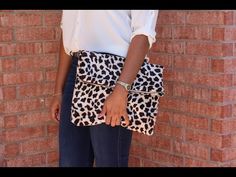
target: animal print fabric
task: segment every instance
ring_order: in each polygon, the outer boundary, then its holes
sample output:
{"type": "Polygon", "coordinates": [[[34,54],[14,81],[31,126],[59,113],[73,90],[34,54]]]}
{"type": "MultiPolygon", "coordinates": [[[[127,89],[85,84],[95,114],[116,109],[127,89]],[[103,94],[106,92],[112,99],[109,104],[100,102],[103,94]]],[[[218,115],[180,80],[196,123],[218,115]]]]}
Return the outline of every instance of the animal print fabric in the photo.
{"type": "MultiPolygon", "coordinates": [[[[71,122],[78,126],[90,126],[105,123],[105,117],[97,117],[101,111],[106,98],[112,91],[115,84],[118,79],[124,64],[125,58],[114,54],[103,53],[82,50],[76,53],[78,59],[78,64],[71,109],[71,122]]],[[[146,58],[132,85],[128,95],[127,113],[129,114],[130,123],[126,128],[130,130],[149,135],[153,135],[156,121],[156,118],[158,111],[159,98],[164,95],[163,80],[163,66],[149,63],[146,58]]],[[[125,127],[123,116],[121,119],[121,126],[125,127]]]]}

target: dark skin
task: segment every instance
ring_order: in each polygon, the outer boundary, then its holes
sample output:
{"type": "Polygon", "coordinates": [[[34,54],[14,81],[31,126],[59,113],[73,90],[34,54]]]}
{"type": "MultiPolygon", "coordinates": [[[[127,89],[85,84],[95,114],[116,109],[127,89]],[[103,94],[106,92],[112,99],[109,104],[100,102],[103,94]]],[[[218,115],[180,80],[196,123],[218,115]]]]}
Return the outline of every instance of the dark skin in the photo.
{"type": "MultiPolygon", "coordinates": [[[[125,63],[123,69],[119,78],[120,81],[131,84],[135,79],[137,74],[140,69],[146,55],[148,51],[149,47],[148,37],[144,35],[136,35],[132,40],[129,47],[125,63]]],[[[129,124],[129,118],[126,110],[127,102],[127,97],[128,93],[124,87],[118,84],[117,83],[113,91],[106,99],[104,103],[102,111],[99,116],[105,116],[105,121],[107,125],[111,125],[113,127],[120,124],[121,119],[122,115],[125,119],[126,126],[129,124]]],[[[64,50],[63,44],[61,39],[59,62],[59,65],[57,73],[56,82],[54,90],[55,96],[54,94],[53,100],[51,106],[51,115],[53,119],[59,120],[59,116],[61,101],[61,94],[63,91],[64,84],[69,70],[71,65],[71,56],[67,55],[64,50]]]]}

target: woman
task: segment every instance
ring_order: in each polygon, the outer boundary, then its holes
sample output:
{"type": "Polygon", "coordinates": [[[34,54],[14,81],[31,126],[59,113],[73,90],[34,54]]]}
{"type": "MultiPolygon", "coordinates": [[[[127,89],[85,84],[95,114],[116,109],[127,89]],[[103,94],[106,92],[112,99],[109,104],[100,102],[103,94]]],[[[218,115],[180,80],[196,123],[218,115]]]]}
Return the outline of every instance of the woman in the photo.
{"type": "Polygon", "coordinates": [[[127,167],[132,134],[133,133],[120,125],[122,115],[128,125],[129,121],[126,110],[128,89],[127,88],[134,80],[148,52],[155,40],[155,29],[158,13],[158,11],[152,10],[64,10],[62,17],[62,36],[60,48],[60,57],[59,64],[51,109],[52,118],[60,122],[59,131],[59,166],[64,167],[68,166],[85,167],[92,167],[95,159],[95,167],[127,167]],[[71,113],[70,110],[76,72],[76,67],[77,61],[75,57],[70,56],[71,52],[76,52],[80,50],[95,51],[115,54],[126,58],[121,74],[112,93],[107,97],[102,109],[101,116],[106,115],[105,124],[101,124],[92,126],[76,126],[70,122],[71,113]]]}

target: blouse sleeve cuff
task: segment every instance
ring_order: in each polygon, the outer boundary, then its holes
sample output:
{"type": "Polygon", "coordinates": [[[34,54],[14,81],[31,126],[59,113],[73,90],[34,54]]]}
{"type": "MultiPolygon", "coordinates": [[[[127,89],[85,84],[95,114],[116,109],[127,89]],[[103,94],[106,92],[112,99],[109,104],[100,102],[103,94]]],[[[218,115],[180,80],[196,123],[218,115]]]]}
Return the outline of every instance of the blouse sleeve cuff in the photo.
{"type": "Polygon", "coordinates": [[[137,35],[144,35],[148,37],[149,46],[149,50],[152,46],[152,45],[156,40],[155,35],[156,37],[156,32],[152,31],[154,32],[151,32],[143,28],[141,28],[137,30],[132,33],[130,41],[132,41],[133,38],[137,35]]]}

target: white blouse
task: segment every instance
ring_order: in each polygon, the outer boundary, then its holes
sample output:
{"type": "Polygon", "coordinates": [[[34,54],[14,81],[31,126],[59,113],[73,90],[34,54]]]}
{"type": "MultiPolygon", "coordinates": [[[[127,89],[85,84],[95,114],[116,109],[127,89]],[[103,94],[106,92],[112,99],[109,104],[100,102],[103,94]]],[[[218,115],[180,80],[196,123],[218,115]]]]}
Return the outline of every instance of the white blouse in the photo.
{"type": "Polygon", "coordinates": [[[142,34],[148,36],[149,45],[150,49],[155,40],[156,33],[155,30],[158,13],[158,10],[63,10],[61,24],[63,39],[64,48],[67,54],[70,54],[71,51],[75,52],[79,50],[85,50],[110,53],[126,57],[129,45],[132,39],[135,35],[142,34]]]}

